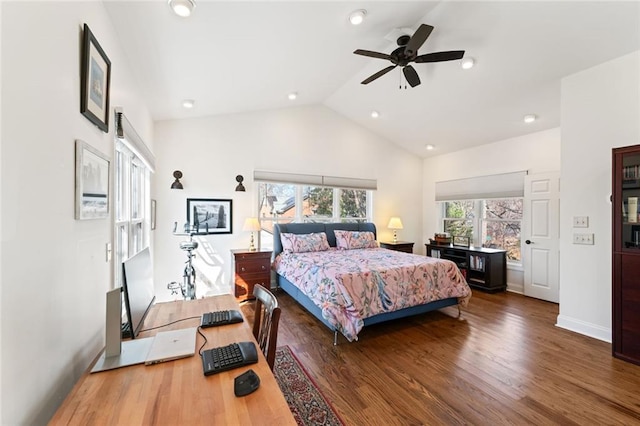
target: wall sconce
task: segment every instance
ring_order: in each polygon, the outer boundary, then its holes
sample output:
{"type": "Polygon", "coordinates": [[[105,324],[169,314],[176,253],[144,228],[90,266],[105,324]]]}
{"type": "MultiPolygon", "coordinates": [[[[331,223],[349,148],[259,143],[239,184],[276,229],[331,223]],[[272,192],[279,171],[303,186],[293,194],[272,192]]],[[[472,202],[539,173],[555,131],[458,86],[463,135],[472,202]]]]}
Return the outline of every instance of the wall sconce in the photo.
{"type": "Polygon", "coordinates": [[[243,227],[243,231],[251,231],[251,237],[250,242],[249,251],[255,251],[257,250],[254,244],[254,237],[253,232],[259,232],[261,229],[260,223],[258,219],[259,218],[251,217],[245,219],[244,225],[243,227]]]}
{"type": "Polygon", "coordinates": [[[235,189],[235,191],[240,192],[245,192],[246,190],[242,182],[243,182],[244,179],[242,175],[237,175],[236,178],[236,182],[237,180],[238,184],[235,189]]]}
{"type": "Polygon", "coordinates": [[[398,217],[391,217],[388,226],[389,229],[393,229],[394,233],[393,243],[397,243],[398,242],[397,238],[397,234],[396,230],[401,229],[403,229],[403,225],[401,219],[398,217]]]}
{"type": "Polygon", "coordinates": [[[177,170],[173,172],[173,176],[175,179],[171,186],[171,189],[183,189],[183,185],[182,184],[179,180],[183,175],[181,171],[177,170]]]}

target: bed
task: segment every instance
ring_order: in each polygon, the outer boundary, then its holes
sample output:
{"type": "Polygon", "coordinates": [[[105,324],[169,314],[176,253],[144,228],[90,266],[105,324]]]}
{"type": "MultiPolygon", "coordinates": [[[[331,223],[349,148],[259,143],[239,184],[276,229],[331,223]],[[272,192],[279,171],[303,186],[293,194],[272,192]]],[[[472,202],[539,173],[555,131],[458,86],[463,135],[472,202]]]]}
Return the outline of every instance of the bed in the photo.
{"type": "Polygon", "coordinates": [[[273,268],[276,273],[276,284],[291,296],[307,310],[334,332],[334,345],[339,331],[349,341],[357,340],[359,331],[365,326],[427,312],[449,306],[466,306],[471,296],[471,290],[455,264],[451,261],[378,248],[376,240],[376,229],[374,223],[291,223],[274,225],[274,255],[273,268]]]}

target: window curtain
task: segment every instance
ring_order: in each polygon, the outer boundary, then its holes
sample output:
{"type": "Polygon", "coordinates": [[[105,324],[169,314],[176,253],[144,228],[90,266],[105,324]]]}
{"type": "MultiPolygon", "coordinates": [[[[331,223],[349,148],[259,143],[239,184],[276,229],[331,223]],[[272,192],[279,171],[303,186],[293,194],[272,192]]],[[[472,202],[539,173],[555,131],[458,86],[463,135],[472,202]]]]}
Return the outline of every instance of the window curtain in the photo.
{"type": "Polygon", "coordinates": [[[524,178],[527,174],[526,170],[517,172],[507,173],[460,179],[446,181],[436,182],[435,191],[435,197],[436,201],[448,201],[478,199],[485,199],[519,197],[524,197],[524,178]]]}
{"type": "Polygon", "coordinates": [[[284,183],[314,186],[322,186],[335,188],[373,190],[377,190],[377,180],[373,179],[367,179],[327,176],[299,174],[264,171],[254,171],[254,181],[259,182],[284,183]]]}
{"type": "Polygon", "coordinates": [[[122,111],[116,111],[116,137],[142,161],[151,172],[155,172],[155,157],[127,119],[122,111]]]}

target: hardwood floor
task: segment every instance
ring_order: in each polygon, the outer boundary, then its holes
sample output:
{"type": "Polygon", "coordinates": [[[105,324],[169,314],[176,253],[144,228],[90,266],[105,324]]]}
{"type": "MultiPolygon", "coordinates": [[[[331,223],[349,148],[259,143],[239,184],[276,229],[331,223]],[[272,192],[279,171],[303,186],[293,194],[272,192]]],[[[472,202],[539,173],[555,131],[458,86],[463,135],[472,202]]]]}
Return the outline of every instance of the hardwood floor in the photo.
{"type": "MultiPolygon", "coordinates": [[[[476,290],[461,319],[456,318],[458,308],[452,307],[410,318],[371,326],[362,331],[357,342],[349,343],[340,335],[338,346],[333,346],[333,334],[282,290],[275,290],[282,310],[277,346],[289,345],[347,425],[419,425],[463,424],[496,425],[502,424],[623,425],[640,424],[640,367],[611,357],[611,344],[586,337],[554,326],[558,312],[558,305],[510,293],[486,294],[476,290]]],[[[245,313],[252,315],[252,303],[242,306],[245,313]]]]}

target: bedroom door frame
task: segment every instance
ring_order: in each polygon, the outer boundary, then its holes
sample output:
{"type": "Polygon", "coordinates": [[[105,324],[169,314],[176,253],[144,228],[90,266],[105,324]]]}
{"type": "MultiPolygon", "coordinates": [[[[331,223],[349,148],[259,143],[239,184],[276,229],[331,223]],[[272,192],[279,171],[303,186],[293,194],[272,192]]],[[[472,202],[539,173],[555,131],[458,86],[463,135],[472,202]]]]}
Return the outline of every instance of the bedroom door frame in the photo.
{"type": "Polygon", "coordinates": [[[545,173],[529,174],[525,176],[525,182],[523,221],[523,234],[524,295],[552,302],[559,303],[559,232],[560,172],[547,172],[545,173]]]}

